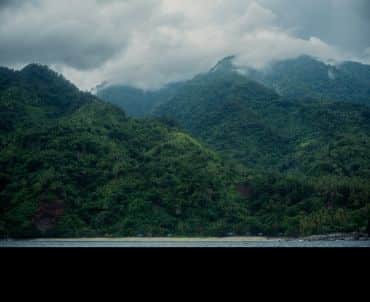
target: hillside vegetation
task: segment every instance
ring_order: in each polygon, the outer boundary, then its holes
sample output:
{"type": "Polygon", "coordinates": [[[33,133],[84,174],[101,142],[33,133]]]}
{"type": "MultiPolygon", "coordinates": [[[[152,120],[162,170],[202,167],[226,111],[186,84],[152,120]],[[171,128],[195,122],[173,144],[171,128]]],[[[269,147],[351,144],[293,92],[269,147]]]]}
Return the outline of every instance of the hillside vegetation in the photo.
{"type": "Polygon", "coordinates": [[[262,70],[247,69],[245,74],[249,77],[267,86],[275,89],[281,95],[297,98],[308,97],[320,99],[326,99],[356,103],[361,103],[370,105],[370,66],[355,62],[343,62],[339,64],[328,64],[308,56],[302,56],[293,59],[278,61],[274,63],[262,70]]]}
{"type": "Polygon", "coordinates": [[[0,155],[0,231],[2,235],[17,237],[54,236],[105,236],[165,235],[171,233],[180,235],[223,234],[240,230],[246,212],[233,183],[236,175],[220,159],[217,155],[192,138],[177,129],[155,120],[136,120],[126,117],[123,111],[92,96],[80,92],[71,84],[45,67],[32,65],[19,72],[2,70],[0,97],[1,102],[0,155]]]}
{"type": "Polygon", "coordinates": [[[240,190],[248,198],[247,207],[251,216],[254,233],[258,230],[271,234],[306,234],[336,231],[345,231],[354,230],[355,225],[361,225],[364,230],[370,215],[369,209],[370,169],[370,107],[353,103],[311,98],[280,97],[277,93],[254,82],[230,68],[230,59],[225,59],[208,73],[200,75],[185,83],[169,101],[164,103],[156,109],[155,114],[175,120],[193,135],[221,154],[224,158],[240,164],[248,169],[250,179],[240,190]]]}
{"type": "Polygon", "coordinates": [[[138,119],[130,118],[119,108],[80,91],[61,76],[42,66],[31,65],[18,72],[0,68],[0,232],[1,236],[24,237],[50,236],[63,237],[100,236],[162,236],[167,234],[186,236],[214,236],[259,234],[297,236],[335,232],[366,231],[370,216],[370,106],[322,99],[281,96],[275,91],[251,80],[233,70],[230,58],[226,58],[210,71],[185,82],[172,86],[170,92],[165,89],[155,95],[154,116],[138,119]]]}

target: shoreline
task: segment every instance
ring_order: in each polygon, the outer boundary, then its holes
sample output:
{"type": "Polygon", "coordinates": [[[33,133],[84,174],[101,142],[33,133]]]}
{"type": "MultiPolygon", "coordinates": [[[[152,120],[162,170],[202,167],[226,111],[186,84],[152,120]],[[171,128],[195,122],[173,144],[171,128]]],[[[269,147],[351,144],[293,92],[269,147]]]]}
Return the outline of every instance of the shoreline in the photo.
{"type": "Polygon", "coordinates": [[[106,241],[115,242],[159,242],[184,242],[188,241],[211,242],[209,241],[218,242],[238,242],[243,241],[248,242],[271,241],[271,242],[278,241],[370,241],[370,236],[362,233],[335,233],[331,234],[315,235],[303,237],[279,237],[257,236],[238,236],[216,237],[178,237],[174,236],[168,237],[104,237],[58,238],[12,238],[0,239],[0,242],[7,241],[35,241],[33,242],[42,241],[52,241],[56,242],[60,241],[69,242],[91,242],[98,241],[102,242],[106,241]]]}

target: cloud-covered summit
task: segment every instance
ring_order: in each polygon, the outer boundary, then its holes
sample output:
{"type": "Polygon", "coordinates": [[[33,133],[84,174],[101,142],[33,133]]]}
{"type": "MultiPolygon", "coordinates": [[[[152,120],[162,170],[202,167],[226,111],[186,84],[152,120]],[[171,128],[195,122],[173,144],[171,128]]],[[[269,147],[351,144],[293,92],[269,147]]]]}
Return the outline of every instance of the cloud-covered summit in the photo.
{"type": "Polygon", "coordinates": [[[181,80],[208,69],[220,59],[231,54],[237,54],[237,64],[261,67],[273,60],[307,54],[326,59],[368,58],[368,50],[370,46],[370,8],[367,0],[229,0],[84,0],[80,1],[62,0],[0,0],[0,65],[19,67],[31,62],[38,62],[50,65],[84,89],[88,89],[104,81],[129,84],[145,88],[158,87],[169,81],[181,80]]]}

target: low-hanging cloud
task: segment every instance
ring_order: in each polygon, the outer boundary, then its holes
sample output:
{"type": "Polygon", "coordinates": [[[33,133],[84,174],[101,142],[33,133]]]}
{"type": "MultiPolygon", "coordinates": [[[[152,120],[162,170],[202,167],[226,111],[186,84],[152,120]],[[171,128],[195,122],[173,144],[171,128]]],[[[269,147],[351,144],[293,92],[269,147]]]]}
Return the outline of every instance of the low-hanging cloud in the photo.
{"type": "Polygon", "coordinates": [[[278,24],[285,28],[293,28],[297,36],[306,39],[314,36],[329,43],[337,46],[345,50],[361,54],[365,48],[370,47],[370,0],[293,0],[260,0],[261,4],[269,6],[271,10],[279,16],[278,24]]]}
{"type": "Polygon", "coordinates": [[[326,5],[330,2],[337,2],[339,8],[346,8],[348,14],[360,28],[355,35],[361,43],[328,38],[326,25],[309,26],[311,21],[304,17],[304,12],[307,8],[302,1],[272,0],[203,0],[199,1],[177,0],[87,0],[81,1],[35,0],[25,1],[0,1],[0,65],[15,66],[35,62],[48,64],[65,75],[83,89],[89,89],[104,81],[129,84],[144,88],[156,88],[170,81],[183,80],[208,69],[220,59],[228,55],[236,54],[238,64],[262,67],[272,60],[293,57],[302,54],[308,54],[325,59],[335,59],[339,60],[353,56],[368,48],[366,35],[368,30],[360,27],[369,20],[364,12],[358,9],[363,0],[351,0],[355,5],[350,5],[348,0],[314,0],[309,2],[317,9],[310,18],[317,16],[317,22],[323,22],[321,16],[332,16],[326,5]],[[348,13],[348,6],[353,13],[348,13]]]}

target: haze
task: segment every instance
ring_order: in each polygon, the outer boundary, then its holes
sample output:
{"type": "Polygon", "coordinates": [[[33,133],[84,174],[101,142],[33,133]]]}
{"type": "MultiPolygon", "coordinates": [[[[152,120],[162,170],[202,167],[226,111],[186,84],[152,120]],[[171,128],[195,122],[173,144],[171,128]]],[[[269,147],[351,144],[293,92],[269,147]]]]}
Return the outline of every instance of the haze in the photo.
{"type": "Polygon", "coordinates": [[[273,60],[289,58],[303,54],[307,54],[326,60],[354,60],[370,63],[370,2],[366,0],[302,0],[298,1],[278,0],[204,0],[200,1],[174,0],[87,0],[79,1],[35,0],[25,1],[19,0],[7,1],[1,0],[0,5],[0,65],[19,69],[28,63],[35,62],[45,64],[62,73],[82,89],[88,90],[103,82],[114,84],[127,84],[143,88],[157,88],[168,82],[186,79],[213,66],[219,59],[232,54],[237,56],[237,64],[261,68],[273,60]]]}

